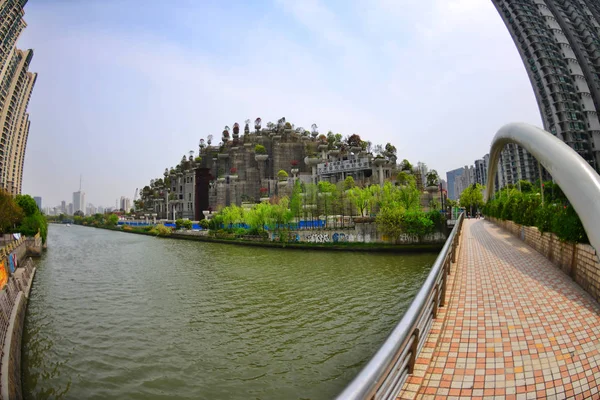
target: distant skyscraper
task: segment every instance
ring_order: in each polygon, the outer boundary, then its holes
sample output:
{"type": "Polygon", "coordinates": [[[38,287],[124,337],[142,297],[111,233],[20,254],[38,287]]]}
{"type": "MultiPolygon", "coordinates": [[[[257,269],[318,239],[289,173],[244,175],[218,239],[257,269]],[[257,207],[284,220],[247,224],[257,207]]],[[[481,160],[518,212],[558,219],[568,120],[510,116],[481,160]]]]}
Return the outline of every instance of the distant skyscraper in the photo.
{"type": "Polygon", "coordinates": [[[35,201],[37,205],[39,210],[41,211],[42,209],[42,197],[34,197],[34,201],[35,201]]]}
{"type": "Polygon", "coordinates": [[[80,211],[84,213],[86,212],[85,205],[86,207],[85,200],[85,193],[80,190],[81,191],[74,192],[73,195],[73,203],[74,211],[72,212],[80,211]]]}
{"type": "MultiPolygon", "coordinates": [[[[545,129],[566,143],[585,159],[596,171],[600,171],[600,122],[598,113],[600,102],[600,2],[595,0],[493,0],[519,51],[533,88],[545,129]]],[[[531,180],[537,179],[537,165],[531,156],[514,148],[502,161],[507,181],[514,183],[520,178],[531,180]]]]}
{"type": "Polygon", "coordinates": [[[464,190],[469,186],[475,183],[475,168],[472,166],[465,166],[461,175],[455,177],[454,184],[454,194],[456,197],[458,199],[464,190]]]}
{"type": "Polygon", "coordinates": [[[27,71],[33,56],[33,50],[22,51],[15,48],[15,44],[20,34],[26,25],[23,19],[25,0],[0,0],[0,138],[0,188],[4,188],[14,195],[21,194],[24,157],[30,125],[27,108],[31,94],[37,75],[27,71]]]}
{"type": "Polygon", "coordinates": [[[125,212],[129,212],[131,209],[131,199],[126,197],[122,196],[120,200],[120,209],[124,210],[125,212]]]}
{"type": "Polygon", "coordinates": [[[446,173],[447,176],[448,198],[453,200],[457,200],[457,197],[454,190],[456,178],[460,176],[464,173],[464,168],[459,168],[446,173]]]}
{"type": "Polygon", "coordinates": [[[74,210],[75,212],[74,208],[73,203],[69,203],[67,207],[67,215],[74,215],[74,210]]]}
{"type": "Polygon", "coordinates": [[[66,205],[66,201],[62,200],[64,201],[61,201],[61,205],[60,209],[61,213],[65,214],[67,211],[66,205]]]}

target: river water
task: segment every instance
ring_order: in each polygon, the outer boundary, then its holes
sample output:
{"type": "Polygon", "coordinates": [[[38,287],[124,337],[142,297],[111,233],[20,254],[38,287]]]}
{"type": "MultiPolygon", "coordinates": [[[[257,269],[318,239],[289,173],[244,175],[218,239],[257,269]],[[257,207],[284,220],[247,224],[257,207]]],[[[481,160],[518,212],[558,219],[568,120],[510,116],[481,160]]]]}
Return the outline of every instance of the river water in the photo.
{"type": "Polygon", "coordinates": [[[370,358],[399,320],[423,282],[435,258],[434,254],[402,255],[266,249],[165,239],[83,227],[52,225],[49,231],[49,249],[39,262],[29,302],[23,341],[23,386],[25,397],[31,399],[177,399],[330,399],[340,392],[370,358]]]}

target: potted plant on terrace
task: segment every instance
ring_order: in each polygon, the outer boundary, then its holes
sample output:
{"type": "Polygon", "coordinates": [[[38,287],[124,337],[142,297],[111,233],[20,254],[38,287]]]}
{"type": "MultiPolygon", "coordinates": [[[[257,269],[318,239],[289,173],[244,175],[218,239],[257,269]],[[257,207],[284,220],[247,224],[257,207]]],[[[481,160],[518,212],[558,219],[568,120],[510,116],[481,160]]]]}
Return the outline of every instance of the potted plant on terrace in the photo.
{"type": "Polygon", "coordinates": [[[318,136],[318,143],[319,141],[318,149],[321,151],[326,151],[328,148],[327,137],[324,135],[322,134],[318,136]]]}
{"type": "Polygon", "coordinates": [[[292,131],[292,126],[290,122],[286,122],[284,127],[285,131],[286,134],[290,134],[292,131]]]}
{"type": "Polygon", "coordinates": [[[236,121],[233,126],[233,139],[238,139],[239,137],[239,125],[236,121]]]}
{"type": "Polygon", "coordinates": [[[278,171],[277,176],[279,180],[278,184],[280,185],[278,186],[283,186],[287,185],[288,181],[287,180],[289,176],[287,172],[283,169],[278,171]]]}
{"type": "Polygon", "coordinates": [[[230,167],[230,179],[236,179],[238,178],[237,171],[238,171],[236,167],[232,167],[231,169],[230,167]]]}
{"type": "Polygon", "coordinates": [[[426,183],[427,185],[426,190],[431,193],[438,191],[439,180],[439,176],[436,170],[430,170],[426,175],[426,183]]]}
{"type": "Polygon", "coordinates": [[[230,130],[229,126],[225,126],[225,127],[222,133],[222,139],[223,143],[227,143],[229,139],[230,136],[229,131],[230,130]]]}
{"type": "Polygon", "coordinates": [[[298,174],[299,170],[298,165],[299,164],[298,160],[292,160],[290,163],[292,167],[291,169],[291,173],[295,176],[294,177],[298,174]]]}
{"type": "Polygon", "coordinates": [[[262,162],[267,160],[268,159],[268,155],[266,149],[263,145],[257,144],[255,147],[255,160],[258,162],[262,162]]]}
{"type": "Polygon", "coordinates": [[[262,121],[260,117],[255,119],[254,125],[256,133],[259,135],[261,130],[261,125],[262,121]]]}
{"type": "Polygon", "coordinates": [[[222,168],[219,168],[218,173],[218,175],[217,182],[221,183],[225,182],[225,178],[224,173],[222,168]]]}
{"type": "Polygon", "coordinates": [[[250,120],[248,119],[245,120],[244,134],[247,135],[250,133],[250,127],[249,129],[250,120]]]}
{"type": "Polygon", "coordinates": [[[362,140],[358,134],[353,134],[347,138],[346,141],[349,147],[351,152],[357,154],[364,149],[362,148],[361,144],[362,140]]]}
{"type": "Polygon", "coordinates": [[[261,202],[265,201],[269,201],[268,192],[268,188],[264,187],[262,187],[259,189],[260,195],[260,200],[261,202]]]}
{"type": "Polygon", "coordinates": [[[319,135],[318,130],[318,126],[316,124],[312,124],[311,127],[312,130],[311,135],[314,139],[315,138],[319,135]]]}

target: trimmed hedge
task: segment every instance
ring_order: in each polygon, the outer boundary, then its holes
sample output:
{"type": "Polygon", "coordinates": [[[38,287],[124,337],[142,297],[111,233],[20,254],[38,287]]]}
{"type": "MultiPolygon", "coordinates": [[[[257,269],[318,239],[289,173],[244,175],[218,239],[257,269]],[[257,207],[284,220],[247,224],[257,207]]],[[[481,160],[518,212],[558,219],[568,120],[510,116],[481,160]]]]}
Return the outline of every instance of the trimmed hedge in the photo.
{"type": "Polygon", "coordinates": [[[550,182],[545,184],[545,201],[543,207],[541,203],[541,194],[537,192],[521,192],[515,189],[506,190],[496,193],[497,198],[489,200],[483,208],[483,214],[495,218],[512,221],[518,224],[537,227],[542,232],[552,232],[562,241],[581,243],[589,243],[587,235],[577,214],[564,195],[557,186],[550,182]]]}

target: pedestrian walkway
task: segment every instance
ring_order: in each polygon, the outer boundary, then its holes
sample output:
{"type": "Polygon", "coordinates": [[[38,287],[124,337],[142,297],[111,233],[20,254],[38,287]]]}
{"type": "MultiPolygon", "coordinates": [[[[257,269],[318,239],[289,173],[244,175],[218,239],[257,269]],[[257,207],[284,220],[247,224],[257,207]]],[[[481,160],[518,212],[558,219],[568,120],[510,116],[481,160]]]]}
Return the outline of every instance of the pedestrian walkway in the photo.
{"type": "MultiPolygon", "coordinates": [[[[508,398],[525,399],[548,398],[578,398],[583,399],[600,398],[600,305],[543,256],[513,236],[487,221],[470,219],[464,222],[455,279],[441,330],[430,361],[416,394],[416,398],[508,398]]],[[[400,396],[408,397],[406,390],[400,396]]]]}

